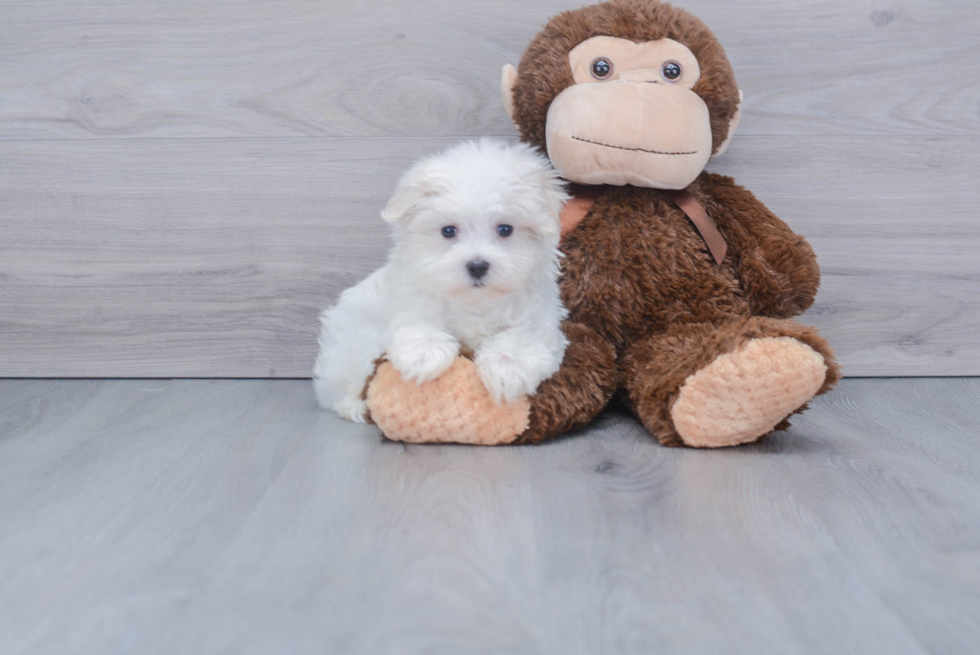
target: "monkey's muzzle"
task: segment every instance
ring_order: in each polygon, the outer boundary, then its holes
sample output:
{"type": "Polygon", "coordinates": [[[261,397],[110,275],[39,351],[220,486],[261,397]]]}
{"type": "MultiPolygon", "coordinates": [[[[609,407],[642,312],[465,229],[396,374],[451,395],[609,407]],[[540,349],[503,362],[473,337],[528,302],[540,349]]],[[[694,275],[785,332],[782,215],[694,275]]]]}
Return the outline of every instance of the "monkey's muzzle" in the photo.
{"type": "Polygon", "coordinates": [[[584,184],[630,185],[667,189],[682,189],[691,183],[704,168],[711,155],[712,139],[709,111],[703,100],[691,90],[666,83],[618,81],[599,84],[578,84],[565,89],[551,103],[548,114],[546,135],[548,155],[557,171],[568,181],[584,184]]]}

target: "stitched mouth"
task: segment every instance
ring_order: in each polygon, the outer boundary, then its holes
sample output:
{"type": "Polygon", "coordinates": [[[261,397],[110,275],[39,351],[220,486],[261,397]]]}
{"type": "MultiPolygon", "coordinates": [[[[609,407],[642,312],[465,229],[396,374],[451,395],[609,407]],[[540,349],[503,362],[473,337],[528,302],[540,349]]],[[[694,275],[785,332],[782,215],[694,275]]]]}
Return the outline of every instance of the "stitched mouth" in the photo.
{"type": "Polygon", "coordinates": [[[652,150],[635,147],[628,147],[612,145],[599,142],[574,136],[571,136],[572,139],[583,142],[610,148],[628,151],[641,152],[652,154],[667,155],[688,155],[697,154],[697,151],[683,152],[673,152],[652,150]]]}

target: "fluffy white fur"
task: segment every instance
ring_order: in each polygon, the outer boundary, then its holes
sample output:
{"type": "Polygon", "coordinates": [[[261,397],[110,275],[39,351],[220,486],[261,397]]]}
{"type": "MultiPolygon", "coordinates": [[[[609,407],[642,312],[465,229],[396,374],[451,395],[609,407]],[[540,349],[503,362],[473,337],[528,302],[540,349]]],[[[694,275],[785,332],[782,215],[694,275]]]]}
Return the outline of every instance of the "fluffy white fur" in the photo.
{"type": "Polygon", "coordinates": [[[561,207],[568,197],[548,160],[528,146],[483,140],[464,143],[418,163],[403,176],[381,217],[393,225],[393,245],[387,264],[342,294],[337,305],[325,311],[321,316],[320,352],[315,365],[314,383],[319,404],[352,421],[365,421],[366,407],[361,395],[376,359],[384,353],[403,378],[418,383],[434,380],[451,366],[462,345],[472,350],[482,381],[497,402],[510,402],[531,393],[559,368],[567,342],[559,327],[566,314],[557,285],[561,207]],[[484,277],[476,279],[466,265],[477,260],[490,264],[484,277]],[[456,236],[446,239],[441,230],[448,225],[457,228],[456,236]],[[512,235],[504,237],[496,229],[503,224],[513,226],[512,235]]]}

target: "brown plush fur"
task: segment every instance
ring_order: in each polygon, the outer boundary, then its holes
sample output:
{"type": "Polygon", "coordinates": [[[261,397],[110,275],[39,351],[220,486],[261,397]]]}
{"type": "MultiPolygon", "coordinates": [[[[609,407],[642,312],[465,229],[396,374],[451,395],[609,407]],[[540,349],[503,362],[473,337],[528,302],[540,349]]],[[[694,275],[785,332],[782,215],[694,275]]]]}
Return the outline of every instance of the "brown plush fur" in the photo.
{"type": "MultiPolygon", "coordinates": [[[[562,296],[573,318],[605,338],[618,355],[618,384],[625,387],[627,402],[653,434],[666,445],[682,444],[669,419],[670,408],[686,378],[751,338],[786,335],[799,339],[824,356],[829,370],[822,394],[840,378],[830,346],[813,329],[785,319],[800,313],[812,304],[819,282],[819,269],[811,247],[769,211],[752,194],[726,177],[704,173],[688,188],[706,208],[729,243],[729,255],[718,267],[689,219],[658,190],[629,187],[604,187],[589,213],[563,243],[562,296]]],[[[532,398],[532,414],[540,424],[562,425],[570,408],[583,415],[598,413],[601,404],[543,407],[532,398]]],[[[574,390],[580,383],[564,366],[556,378],[574,390]]]]}
{"type": "Polygon", "coordinates": [[[518,438],[518,443],[538,442],[548,437],[584,427],[607,405],[617,388],[617,376],[616,353],[613,347],[593,330],[581,324],[565,323],[564,330],[570,341],[559,371],[541,384],[532,399],[530,421],[527,431],[518,438]]]}
{"type": "Polygon", "coordinates": [[[758,315],[784,319],[799,314],[811,305],[819,285],[819,269],[811,247],[762,205],[751,193],[722,176],[704,173],[687,189],[700,200],[729,244],[729,254],[720,267],[713,261],[703,240],[684,213],[658,190],[632,187],[605,187],[588,214],[561,244],[565,254],[562,283],[563,299],[573,316],[608,338],[620,352],[626,345],[680,323],[728,322],[732,317],[758,315]]]}

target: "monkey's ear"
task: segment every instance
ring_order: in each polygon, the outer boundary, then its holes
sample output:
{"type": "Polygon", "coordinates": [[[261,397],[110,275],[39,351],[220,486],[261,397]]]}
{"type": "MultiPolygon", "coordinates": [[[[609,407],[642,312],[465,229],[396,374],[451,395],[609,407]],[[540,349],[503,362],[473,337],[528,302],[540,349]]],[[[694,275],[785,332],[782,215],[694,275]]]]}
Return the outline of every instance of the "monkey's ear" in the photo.
{"type": "Polygon", "coordinates": [[[501,89],[504,107],[512,121],[514,117],[514,109],[513,88],[517,80],[518,74],[514,66],[510,64],[504,64],[501,75],[501,89]]]}
{"type": "Polygon", "coordinates": [[[712,157],[716,157],[721,155],[726,151],[737,128],[740,120],[743,96],[743,92],[739,88],[739,102],[735,113],[730,121],[726,138],[717,151],[712,157]]]}

